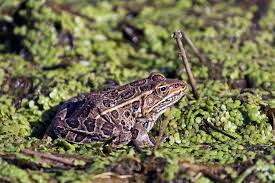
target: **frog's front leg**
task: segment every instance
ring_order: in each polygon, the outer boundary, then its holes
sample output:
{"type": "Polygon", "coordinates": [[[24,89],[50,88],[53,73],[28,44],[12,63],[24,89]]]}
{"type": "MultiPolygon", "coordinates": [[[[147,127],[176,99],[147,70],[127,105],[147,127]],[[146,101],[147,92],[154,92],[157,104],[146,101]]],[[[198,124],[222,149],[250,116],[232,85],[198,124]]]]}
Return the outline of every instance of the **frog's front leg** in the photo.
{"type": "Polygon", "coordinates": [[[132,129],[131,132],[132,130],[132,139],[133,143],[139,147],[149,146],[151,147],[155,145],[155,139],[149,135],[146,128],[141,125],[143,124],[139,123],[136,123],[132,129]]]}
{"type": "Polygon", "coordinates": [[[126,145],[130,142],[132,138],[132,134],[130,130],[128,131],[124,130],[126,131],[121,131],[118,136],[116,136],[114,140],[112,142],[112,147],[115,148],[121,144],[126,145]]]}
{"type": "Polygon", "coordinates": [[[152,119],[148,117],[149,118],[139,118],[135,121],[138,123],[142,125],[147,131],[148,132],[152,129],[154,125],[156,120],[152,119]]]}

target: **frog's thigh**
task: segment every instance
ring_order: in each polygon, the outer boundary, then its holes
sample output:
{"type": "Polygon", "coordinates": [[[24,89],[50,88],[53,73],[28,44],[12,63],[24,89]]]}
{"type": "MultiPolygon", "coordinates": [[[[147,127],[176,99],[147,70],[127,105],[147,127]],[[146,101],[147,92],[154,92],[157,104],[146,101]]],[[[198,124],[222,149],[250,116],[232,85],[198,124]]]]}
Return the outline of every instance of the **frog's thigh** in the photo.
{"type": "Polygon", "coordinates": [[[126,131],[121,131],[118,136],[114,139],[113,143],[115,144],[113,145],[125,144],[125,145],[129,143],[130,142],[132,138],[132,134],[131,131],[128,131],[124,130],[126,131]]]}
{"type": "Polygon", "coordinates": [[[135,144],[139,146],[139,147],[146,146],[153,146],[155,145],[155,141],[153,137],[150,137],[146,129],[146,128],[143,127],[142,124],[138,123],[137,122],[132,130],[132,140],[134,143],[135,144]]]}
{"type": "Polygon", "coordinates": [[[62,109],[64,110],[59,111],[57,115],[55,117],[51,122],[46,131],[44,135],[44,138],[48,136],[53,137],[51,138],[56,138],[63,135],[64,136],[65,130],[63,130],[63,127],[61,130],[57,130],[57,127],[64,126],[64,119],[67,113],[67,109],[62,109]],[[62,135],[60,135],[61,133],[62,135]]]}

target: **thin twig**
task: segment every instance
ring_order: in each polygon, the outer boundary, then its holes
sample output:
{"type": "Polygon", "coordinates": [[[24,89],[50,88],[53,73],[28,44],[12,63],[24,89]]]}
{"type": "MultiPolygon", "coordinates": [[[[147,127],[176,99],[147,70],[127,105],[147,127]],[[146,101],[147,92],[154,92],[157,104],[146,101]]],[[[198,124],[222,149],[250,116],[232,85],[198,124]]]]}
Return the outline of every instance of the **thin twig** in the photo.
{"type": "Polygon", "coordinates": [[[49,160],[64,164],[65,165],[71,166],[75,166],[74,161],[73,159],[70,159],[62,157],[57,156],[47,153],[42,153],[28,149],[26,149],[22,150],[23,153],[27,155],[34,156],[36,156],[40,158],[49,160]]]}
{"type": "Polygon", "coordinates": [[[205,120],[203,122],[209,127],[218,132],[221,133],[226,136],[230,138],[235,140],[237,138],[233,136],[229,134],[228,134],[222,130],[220,130],[220,129],[216,127],[212,124],[209,122],[205,120]]]}
{"type": "Polygon", "coordinates": [[[185,32],[181,32],[184,43],[186,43],[191,49],[194,53],[196,57],[200,60],[201,64],[205,65],[208,69],[208,73],[209,77],[215,80],[215,79],[219,79],[221,78],[219,68],[217,63],[217,65],[212,63],[211,62],[208,57],[201,53],[195,46],[186,34],[183,33],[185,32]]]}
{"type": "Polygon", "coordinates": [[[52,10],[58,13],[62,12],[63,11],[75,16],[77,16],[85,19],[91,22],[92,22],[96,21],[92,18],[86,15],[80,13],[74,10],[69,7],[62,5],[59,4],[51,1],[48,1],[47,4],[52,10]]]}
{"type": "Polygon", "coordinates": [[[200,60],[202,64],[207,65],[207,61],[206,59],[198,50],[193,44],[192,42],[186,34],[183,33],[185,32],[181,32],[181,33],[183,37],[183,39],[192,50],[199,59],[200,60]]]}
{"type": "Polygon", "coordinates": [[[165,129],[167,128],[169,122],[173,117],[173,115],[170,111],[166,119],[163,121],[162,126],[160,130],[158,138],[156,140],[156,144],[154,148],[154,150],[158,149],[162,140],[162,138],[164,134],[165,129]]]}
{"type": "Polygon", "coordinates": [[[191,84],[193,95],[196,100],[198,100],[199,96],[196,86],[196,82],[193,76],[192,72],[190,68],[189,62],[184,49],[183,44],[181,40],[181,39],[183,36],[182,32],[181,31],[177,31],[173,33],[173,37],[175,38],[180,51],[180,55],[183,61],[184,65],[185,68],[188,75],[189,80],[191,84]]]}

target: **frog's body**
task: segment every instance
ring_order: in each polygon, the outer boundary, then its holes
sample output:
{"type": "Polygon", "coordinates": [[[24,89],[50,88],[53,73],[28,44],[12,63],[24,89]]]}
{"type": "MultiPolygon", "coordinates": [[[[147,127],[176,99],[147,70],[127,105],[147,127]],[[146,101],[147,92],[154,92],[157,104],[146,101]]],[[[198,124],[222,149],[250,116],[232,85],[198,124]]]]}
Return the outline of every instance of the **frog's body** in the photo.
{"type": "Polygon", "coordinates": [[[104,91],[82,94],[67,101],[60,107],[47,132],[50,135],[64,138],[71,142],[78,143],[87,143],[93,141],[103,141],[111,137],[114,137],[114,145],[123,144],[128,144],[131,140],[139,146],[150,146],[154,145],[154,140],[148,134],[154,125],[159,116],[165,111],[165,109],[177,102],[187,91],[187,84],[177,80],[167,79],[162,75],[158,73],[154,73],[145,79],[138,80],[128,84],[115,88],[104,91]]]}

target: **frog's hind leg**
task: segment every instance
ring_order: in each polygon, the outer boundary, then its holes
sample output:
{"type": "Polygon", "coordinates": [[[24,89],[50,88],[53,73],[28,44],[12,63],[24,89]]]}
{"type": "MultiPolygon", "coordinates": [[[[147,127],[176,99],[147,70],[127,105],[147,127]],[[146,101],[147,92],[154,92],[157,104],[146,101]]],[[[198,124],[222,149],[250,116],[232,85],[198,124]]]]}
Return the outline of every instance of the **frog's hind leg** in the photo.
{"type": "Polygon", "coordinates": [[[77,107],[79,107],[84,104],[85,101],[84,100],[86,95],[85,94],[81,94],[77,96],[70,99],[69,100],[58,107],[58,111],[56,115],[48,127],[44,135],[44,139],[45,138],[48,136],[55,138],[59,137],[57,136],[59,135],[55,133],[55,128],[58,126],[64,126],[65,117],[66,118],[67,118],[71,116],[77,107]]]}
{"type": "Polygon", "coordinates": [[[132,131],[132,140],[135,145],[139,147],[149,146],[151,147],[155,145],[155,139],[149,135],[146,128],[141,125],[143,124],[139,123],[136,123],[134,127],[131,131],[132,131]]]}
{"type": "Polygon", "coordinates": [[[68,109],[65,109],[64,112],[62,111],[61,110],[60,114],[56,116],[48,128],[46,132],[46,134],[50,136],[55,139],[56,138],[60,137],[67,140],[67,141],[80,144],[91,142],[91,135],[88,135],[86,134],[70,128],[67,128],[67,124],[65,122],[65,118],[63,114],[62,113],[66,114],[66,110],[68,109]]]}
{"type": "Polygon", "coordinates": [[[90,136],[86,134],[73,131],[69,131],[67,135],[66,134],[66,139],[71,142],[75,143],[80,144],[90,143],[92,140],[90,136]]]}
{"type": "Polygon", "coordinates": [[[81,132],[75,131],[65,128],[61,126],[57,126],[54,131],[57,136],[63,138],[72,143],[80,144],[89,143],[92,141],[92,137],[91,136],[81,132]]]}
{"type": "Polygon", "coordinates": [[[56,138],[58,138],[60,136],[64,136],[65,132],[66,131],[68,130],[64,130],[66,129],[60,126],[64,126],[61,124],[64,124],[64,119],[66,114],[66,110],[68,110],[66,109],[62,111],[61,111],[59,115],[55,116],[55,117],[50,124],[47,129],[44,135],[44,139],[45,138],[48,136],[49,136],[55,139],[56,138]],[[58,128],[59,128],[59,130],[55,129],[58,128]]]}

